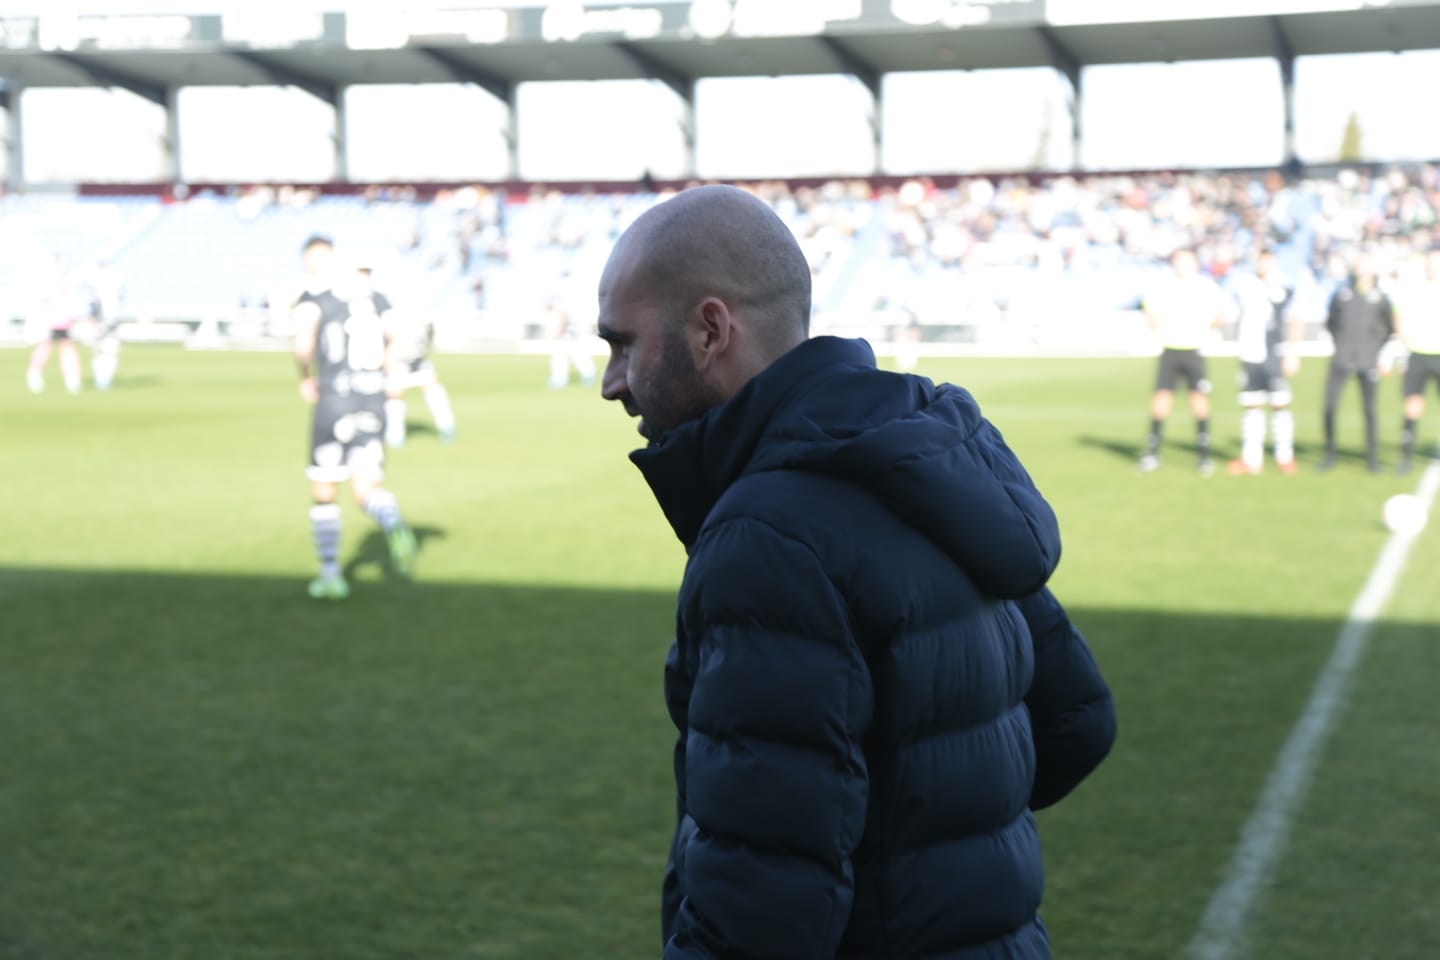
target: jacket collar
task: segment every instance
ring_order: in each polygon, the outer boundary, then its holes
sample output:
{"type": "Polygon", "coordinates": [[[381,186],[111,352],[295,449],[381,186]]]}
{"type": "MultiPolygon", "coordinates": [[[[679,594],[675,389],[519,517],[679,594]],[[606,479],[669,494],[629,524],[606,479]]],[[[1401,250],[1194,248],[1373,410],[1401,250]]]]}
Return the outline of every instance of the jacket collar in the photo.
{"type": "Polygon", "coordinates": [[[729,401],[665,433],[656,443],[629,454],[651,488],[665,516],[687,550],[693,545],[708,515],[725,491],[745,473],[771,421],[787,400],[829,370],[838,366],[875,366],[874,352],[865,341],[819,336],[793,348],[744,385],[729,401]]]}

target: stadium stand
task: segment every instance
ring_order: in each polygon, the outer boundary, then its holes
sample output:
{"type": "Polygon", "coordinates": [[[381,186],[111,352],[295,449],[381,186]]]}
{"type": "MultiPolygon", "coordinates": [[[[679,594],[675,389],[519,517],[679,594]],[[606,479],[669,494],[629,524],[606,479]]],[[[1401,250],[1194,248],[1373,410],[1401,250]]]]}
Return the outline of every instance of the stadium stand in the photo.
{"type": "MultiPolygon", "coordinates": [[[[1148,283],[1175,245],[1194,246],[1212,276],[1245,270],[1262,244],[1276,248],[1288,273],[1321,297],[1338,255],[1368,248],[1392,271],[1409,255],[1440,241],[1440,169],[1433,164],[1376,168],[1336,168],[1290,183],[1277,171],[1031,177],[872,179],[748,184],[790,223],[815,269],[816,327],[889,345],[909,334],[929,351],[1123,353],[1149,350],[1136,308],[1148,283]]],[[[314,232],[335,236],[344,256],[367,261],[402,300],[434,316],[445,349],[521,349],[547,336],[546,311],[557,296],[585,326],[600,268],[613,240],[635,216],[679,184],[660,184],[653,190],[464,187],[456,189],[387,188],[329,194],[318,188],[257,188],[200,192],[182,200],[162,196],[41,198],[15,195],[0,200],[6,242],[48,248],[72,269],[103,261],[120,277],[117,312],[129,339],[188,339],[196,345],[277,345],[288,332],[284,308],[293,294],[298,247],[314,232]]],[[[5,339],[19,337],[21,297],[10,296],[5,339]]]]}

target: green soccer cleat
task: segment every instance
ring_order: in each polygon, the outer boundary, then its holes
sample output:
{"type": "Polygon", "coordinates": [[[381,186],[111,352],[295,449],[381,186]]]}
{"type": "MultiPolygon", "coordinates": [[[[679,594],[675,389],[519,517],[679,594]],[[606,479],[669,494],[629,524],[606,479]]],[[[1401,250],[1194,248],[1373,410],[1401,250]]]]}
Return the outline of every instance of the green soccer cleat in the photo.
{"type": "Polygon", "coordinates": [[[397,575],[408,578],[414,575],[417,551],[417,541],[411,529],[401,522],[386,534],[392,568],[397,575]]]}
{"type": "Polygon", "coordinates": [[[318,576],[308,584],[308,594],[315,599],[342,600],[349,596],[350,588],[343,576],[338,575],[333,577],[318,576]]]}

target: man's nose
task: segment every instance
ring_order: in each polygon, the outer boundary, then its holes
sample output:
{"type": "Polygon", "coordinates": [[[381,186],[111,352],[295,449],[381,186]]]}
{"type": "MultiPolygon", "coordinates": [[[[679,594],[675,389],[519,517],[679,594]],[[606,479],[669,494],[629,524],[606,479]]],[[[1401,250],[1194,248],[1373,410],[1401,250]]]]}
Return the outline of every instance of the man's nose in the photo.
{"type": "Polygon", "coordinates": [[[601,393],[602,398],[606,400],[624,400],[628,395],[628,388],[625,363],[617,358],[612,358],[607,364],[602,378],[601,393]]]}

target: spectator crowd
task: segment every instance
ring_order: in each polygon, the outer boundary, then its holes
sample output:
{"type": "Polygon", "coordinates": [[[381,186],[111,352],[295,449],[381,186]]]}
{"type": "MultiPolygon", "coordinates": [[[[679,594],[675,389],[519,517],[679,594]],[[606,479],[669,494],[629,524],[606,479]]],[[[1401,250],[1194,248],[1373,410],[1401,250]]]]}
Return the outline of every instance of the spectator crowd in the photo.
{"type": "MultiPolygon", "coordinates": [[[[898,341],[1005,343],[1022,347],[1107,349],[1144,334],[1136,317],[1141,297],[1177,248],[1195,250],[1202,271],[1220,282],[1251,273],[1262,250],[1272,250],[1308,312],[1310,331],[1319,334],[1325,299],[1361,255],[1375,258],[1383,287],[1439,242],[1440,170],[1434,163],[1401,166],[1325,168],[1288,176],[1279,171],[881,178],[746,184],[792,228],[814,273],[817,328],[898,341]]],[[[197,318],[256,307],[260,288],[279,289],[272,260],[291,257],[301,237],[320,231],[348,237],[368,223],[371,252],[382,245],[412,305],[435,316],[438,331],[460,331],[454,339],[538,339],[583,334],[594,320],[590,296],[606,251],[637,216],[684,185],[647,182],[627,185],[379,186],[340,195],[312,189],[241,188],[155,198],[143,217],[128,200],[123,244],[108,234],[64,242],[77,263],[100,247],[123,280],[115,312],[119,319],[182,316],[191,290],[197,318]],[[236,247],[227,257],[195,243],[197,235],[236,247]]],[[[2,199],[0,213],[23,201],[33,222],[35,200],[2,199]]],[[[103,206],[104,197],[48,202],[103,206]]],[[[118,220],[112,215],[91,219],[106,230],[118,220]]],[[[48,219],[72,226],[85,220],[69,215],[48,219]]]]}

